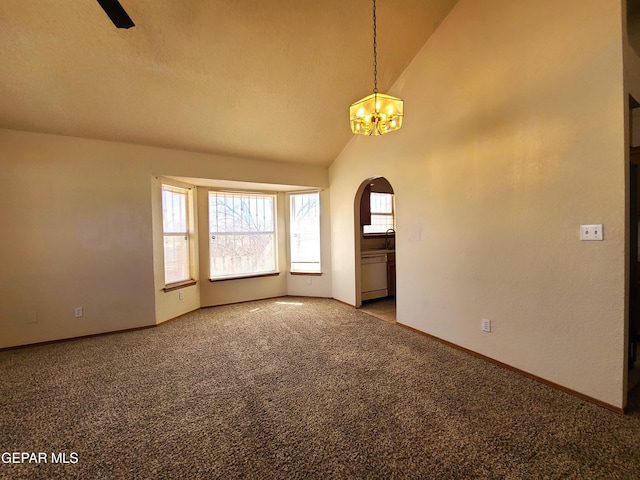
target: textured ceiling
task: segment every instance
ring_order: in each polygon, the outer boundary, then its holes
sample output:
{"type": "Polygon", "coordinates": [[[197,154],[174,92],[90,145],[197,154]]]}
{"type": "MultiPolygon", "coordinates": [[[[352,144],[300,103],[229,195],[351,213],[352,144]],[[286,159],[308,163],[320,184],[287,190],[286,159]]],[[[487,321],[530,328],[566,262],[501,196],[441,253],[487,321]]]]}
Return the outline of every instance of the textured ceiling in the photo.
{"type": "MultiPolygon", "coordinates": [[[[120,0],[137,26],[127,30],[115,28],[96,0],[1,0],[0,5],[0,127],[287,162],[329,165],[351,137],[348,119],[348,105],[373,91],[371,0],[234,0],[120,0]]],[[[378,81],[380,91],[388,90],[458,0],[378,0],[378,81]]]]}

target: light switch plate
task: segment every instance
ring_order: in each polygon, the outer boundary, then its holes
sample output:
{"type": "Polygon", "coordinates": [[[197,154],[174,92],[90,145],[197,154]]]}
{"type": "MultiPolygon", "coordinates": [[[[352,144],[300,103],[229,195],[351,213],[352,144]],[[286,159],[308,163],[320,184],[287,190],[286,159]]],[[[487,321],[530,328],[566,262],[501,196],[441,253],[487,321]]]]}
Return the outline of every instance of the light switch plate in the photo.
{"type": "Polygon", "coordinates": [[[603,241],[603,224],[591,224],[589,225],[580,225],[580,240],[585,241],[603,241]]]}
{"type": "Polygon", "coordinates": [[[488,319],[482,319],[482,331],[488,333],[492,332],[491,331],[491,321],[488,319]]]}

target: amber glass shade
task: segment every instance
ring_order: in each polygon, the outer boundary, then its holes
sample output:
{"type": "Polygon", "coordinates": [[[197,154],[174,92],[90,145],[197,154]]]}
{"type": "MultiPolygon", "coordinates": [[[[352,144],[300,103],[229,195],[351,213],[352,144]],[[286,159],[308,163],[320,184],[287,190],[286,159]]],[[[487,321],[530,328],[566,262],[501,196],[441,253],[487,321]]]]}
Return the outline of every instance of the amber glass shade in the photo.
{"type": "Polygon", "coordinates": [[[350,107],[350,123],[353,134],[360,134],[369,136],[380,135],[398,130],[402,127],[403,113],[403,100],[384,94],[374,93],[354,103],[350,107]]]}

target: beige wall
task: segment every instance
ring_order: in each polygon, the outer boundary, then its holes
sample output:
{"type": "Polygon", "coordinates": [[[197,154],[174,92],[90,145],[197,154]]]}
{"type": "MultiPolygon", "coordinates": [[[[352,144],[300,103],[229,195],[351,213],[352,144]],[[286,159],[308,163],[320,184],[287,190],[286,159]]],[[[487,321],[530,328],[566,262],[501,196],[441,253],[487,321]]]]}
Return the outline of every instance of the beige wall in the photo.
{"type": "MultiPolygon", "coordinates": [[[[395,188],[397,213],[397,321],[620,408],[625,403],[625,109],[620,2],[608,0],[519,1],[507,0],[461,0],[389,92],[406,100],[403,130],[381,138],[354,138],[330,168],[331,203],[341,205],[351,204],[363,179],[384,175],[395,188]],[[579,242],[579,224],[604,223],[605,242],[579,242]],[[491,319],[493,331],[489,334],[481,332],[481,318],[491,319]]],[[[353,240],[354,210],[345,208],[332,213],[333,297],[355,304],[356,249],[353,240]]]]}
{"type": "MultiPolygon", "coordinates": [[[[159,176],[177,176],[328,188],[328,172],[323,168],[232,158],[132,145],[0,129],[0,165],[2,169],[0,200],[5,207],[0,247],[2,254],[2,303],[0,307],[0,348],[5,347],[152,325],[197,308],[212,288],[201,269],[198,286],[184,289],[185,299],[180,301],[177,292],[162,293],[162,250],[157,231],[161,221],[159,176]],[[85,310],[83,318],[74,318],[74,308],[80,306],[85,310]]],[[[225,292],[229,297],[221,303],[264,296],[261,287],[248,280],[225,292]]],[[[283,272],[282,287],[272,291],[277,294],[287,294],[286,276],[283,272]]]]}
{"type": "Polygon", "coordinates": [[[154,293],[152,273],[150,175],[138,166],[135,150],[112,144],[5,130],[0,130],[0,154],[2,169],[2,185],[0,196],[5,207],[0,248],[2,255],[2,305],[0,315],[0,347],[30,343],[154,324],[154,293]],[[83,307],[83,318],[74,318],[74,307],[83,307]],[[30,323],[25,316],[37,311],[37,323],[30,323]]]}

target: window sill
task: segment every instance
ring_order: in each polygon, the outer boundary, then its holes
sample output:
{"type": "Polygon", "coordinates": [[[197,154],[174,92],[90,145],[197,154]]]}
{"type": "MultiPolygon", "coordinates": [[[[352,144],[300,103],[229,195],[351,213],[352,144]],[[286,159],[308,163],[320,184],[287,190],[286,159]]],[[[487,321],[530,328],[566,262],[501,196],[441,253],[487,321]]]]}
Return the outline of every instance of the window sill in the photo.
{"type": "MultiPolygon", "coordinates": [[[[387,236],[385,233],[363,233],[362,236],[364,237],[368,237],[383,238],[387,236]]],[[[388,235],[388,238],[395,238],[395,234],[390,234],[392,235],[388,235]]]]}
{"type": "Polygon", "coordinates": [[[278,272],[273,272],[275,273],[270,273],[250,275],[241,276],[223,277],[219,278],[209,279],[210,282],[220,282],[234,280],[248,279],[250,278],[271,277],[278,276],[281,274],[278,272]]]}
{"type": "Polygon", "coordinates": [[[321,276],[324,274],[321,272],[301,272],[295,271],[297,272],[289,272],[290,275],[305,276],[321,276]]]}
{"type": "Polygon", "coordinates": [[[182,288],[196,285],[197,284],[197,280],[189,280],[181,282],[174,283],[166,285],[163,289],[164,292],[169,292],[182,288]]]}

